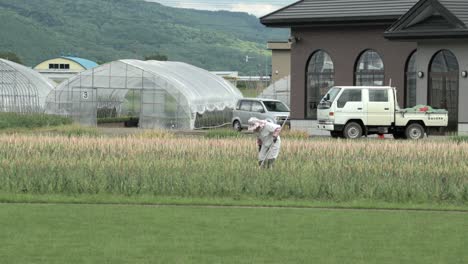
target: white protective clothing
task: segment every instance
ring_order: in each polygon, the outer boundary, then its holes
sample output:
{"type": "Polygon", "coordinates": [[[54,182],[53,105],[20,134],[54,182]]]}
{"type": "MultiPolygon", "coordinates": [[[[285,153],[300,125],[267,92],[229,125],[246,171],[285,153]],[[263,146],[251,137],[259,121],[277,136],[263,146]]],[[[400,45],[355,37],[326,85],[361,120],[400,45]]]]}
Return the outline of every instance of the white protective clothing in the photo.
{"type": "Polygon", "coordinates": [[[281,139],[279,135],[279,131],[281,130],[281,126],[268,122],[266,122],[264,126],[257,132],[257,137],[262,146],[258,156],[259,161],[262,161],[270,159],[276,159],[279,155],[281,144],[281,139]],[[276,135],[277,139],[276,143],[273,142],[275,137],[276,135]]]}

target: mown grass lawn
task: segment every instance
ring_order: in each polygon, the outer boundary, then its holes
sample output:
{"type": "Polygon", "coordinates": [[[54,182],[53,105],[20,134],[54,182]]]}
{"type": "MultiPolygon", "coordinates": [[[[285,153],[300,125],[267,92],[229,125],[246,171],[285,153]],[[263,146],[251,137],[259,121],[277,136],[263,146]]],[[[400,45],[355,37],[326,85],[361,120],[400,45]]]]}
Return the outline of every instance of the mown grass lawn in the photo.
{"type": "Polygon", "coordinates": [[[468,213],[434,212],[301,209],[185,207],[173,207],[101,205],[76,205],[0,204],[0,263],[292,263],[468,263],[468,236],[468,213]]]}

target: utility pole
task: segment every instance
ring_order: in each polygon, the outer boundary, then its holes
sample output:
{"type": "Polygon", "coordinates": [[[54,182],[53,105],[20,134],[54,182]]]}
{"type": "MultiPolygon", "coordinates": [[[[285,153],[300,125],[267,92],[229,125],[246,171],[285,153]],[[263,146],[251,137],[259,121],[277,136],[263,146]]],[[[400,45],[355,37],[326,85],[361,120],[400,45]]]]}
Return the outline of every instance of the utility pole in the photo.
{"type": "MultiPolygon", "coordinates": [[[[255,71],[255,69],[252,71],[249,71],[249,76],[250,74],[249,78],[248,85],[245,86],[249,88],[250,88],[249,86],[253,87],[252,82],[252,72],[254,73],[255,71]]],[[[248,63],[249,63],[249,60],[253,59],[256,57],[252,57],[248,55],[246,55],[245,58],[245,62],[248,63]]]]}
{"type": "Polygon", "coordinates": [[[248,63],[249,61],[249,59],[253,59],[255,57],[251,57],[247,55],[245,57],[245,62],[248,63]]]}

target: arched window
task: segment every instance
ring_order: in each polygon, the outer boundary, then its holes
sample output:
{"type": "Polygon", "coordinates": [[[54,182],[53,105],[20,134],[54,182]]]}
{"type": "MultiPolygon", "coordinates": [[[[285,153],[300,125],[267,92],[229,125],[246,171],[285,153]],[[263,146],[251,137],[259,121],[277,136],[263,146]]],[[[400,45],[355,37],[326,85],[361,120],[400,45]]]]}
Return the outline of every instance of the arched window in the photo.
{"type": "Polygon", "coordinates": [[[406,65],[405,76],[405,107],[412,107],[416,105],[416,93],[417,77],[416,56],[417,52],[415,50],[410,56],[408,60],[406,65]]]}
{"type": "Polygon", "coordinates": [[[382,60],[380,56],[376,51],[372,50],[368,50],[361,54],[359,58],[355,68],[355,85],[360,86],[384,86],[384,65],[382,60]]]}
{"type": "Polygon", "coordinates": [[[306,119],[317,119],[317,107],[322,97],[328,92],[329,88],[334,87],[334,67],[333,62],[331,58],[328,53],[322,50],[318,50],[311,57],[307,69],[306,106],[306,119]]]}
{"type": "Polygon", "coordinates": [[[428,99],[428,104],[433,107],[448,110],[449,114],[449,122],[448,131],[457,131],[458,123],[458,104],[459,82],[459,65],[456,56],[448,50],[440,50],[433,58],[430,65],[429,74],[428,99]]]}
{"type": "Polygon", "coordinates": [[[430,71],[430,72],[435,73],[435,72],[440,73],[451,73],[458,72],[459,68],[459,66],[458,61],[456,57],[451,51],[447,50],[440,50],[434,57],[431,64],[430,71]]]}

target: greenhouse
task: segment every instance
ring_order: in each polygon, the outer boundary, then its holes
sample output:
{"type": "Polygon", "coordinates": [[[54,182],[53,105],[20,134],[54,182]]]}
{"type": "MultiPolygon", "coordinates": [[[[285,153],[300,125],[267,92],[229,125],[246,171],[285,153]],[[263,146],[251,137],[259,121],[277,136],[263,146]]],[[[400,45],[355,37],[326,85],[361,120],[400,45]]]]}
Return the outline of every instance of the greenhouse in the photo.
{"type": "Polygon", "coordinates": [[[279,100],[286,104],[289,108],[290,106],[290,76],[287,76],[275,82],[266,88],[258,97],[258,98],[262,98],[279,100]]]}
{"type": "Polygon", "coordinates": [[[35,71],[22,65],[6,60],[0,58],[0,112],[29,113],[39,113],[44,112],[44,108],[47,95],[51,92],[54,87],[47,79],[35,71]]]}
{"type": "Polygon", "coordinates": [[[238,89],[224,79],[199,68],[180,62],[125,60],[119,60],[85,71],[61,84],[49,94],[46,104],[47,113],[71,116],[75,121],[85,125],[96,125],[99,118],[132,117],[138,119],[138,126],[142,128],[197,129],[221,126],[231,121],[232,115],[232,109],[242,94],[238,89]]]}

